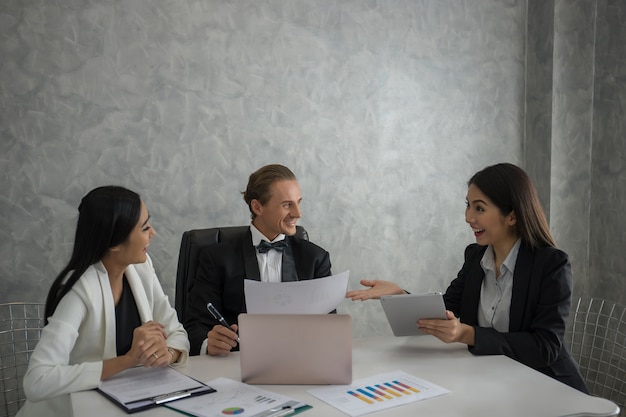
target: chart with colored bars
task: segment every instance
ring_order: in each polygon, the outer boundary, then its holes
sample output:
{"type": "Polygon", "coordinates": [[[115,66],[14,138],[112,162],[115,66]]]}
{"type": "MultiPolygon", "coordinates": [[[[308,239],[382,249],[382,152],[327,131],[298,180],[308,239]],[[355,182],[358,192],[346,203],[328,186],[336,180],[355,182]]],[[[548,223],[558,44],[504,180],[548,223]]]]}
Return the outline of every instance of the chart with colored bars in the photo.
{"type": "Polygon", "coordinates": [[[396,371],[391,373],[383,374],[354,381],[350,386],[337,386],[313,389],[308,392],[332,406],[353,417],[362,415],[451,393],[450,391],[431,383],[401,371],[396,371]]]}
{"type": "Polygon", "coordinates": [[[377,401],[381,402],[385,400],[385,399],[392,400],[396,397],[402,397],[402,395],[410,395],[414,393],[419,393],[420,389],[417,388],[397,380],[393,380],[392,382],[385,382],[381,384],[377,384],[374,386],[367,386],[348,391],[349,394],[369,404],[373,404],[377,401]]]}

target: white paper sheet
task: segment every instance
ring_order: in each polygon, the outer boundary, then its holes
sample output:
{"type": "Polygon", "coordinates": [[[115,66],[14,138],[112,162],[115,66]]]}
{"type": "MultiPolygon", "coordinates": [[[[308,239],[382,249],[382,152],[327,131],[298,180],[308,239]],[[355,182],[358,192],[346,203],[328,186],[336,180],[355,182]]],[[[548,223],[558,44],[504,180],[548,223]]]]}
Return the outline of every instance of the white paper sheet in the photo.
{"type": "Polygon", "coordinates": [[[396,371],[357,380],[350,385],[321,388],[308,390],[309,393],[350,416],[354,417],[443,395],[449,394],[450,391],[424,380],[401,371],[396,371]]]}
{"type": "Polygon", "coordinates": [[[276,393],[229,379],[221,377],[207,383],[217,391],[207,396],[189,398],[166,404],[168,408],[178,410],[193,416],[208,417],[230,415],[235,415],[243,417],[266,417],[275,415],[285,407],[299,411],[311,408],[298,401],[276,393]]]}
{"type": "Polygon", "coordinates": [[[349,270],[329,277],[291,282],[272,283],[246,279],[244,285],[247,313],[252,314],[326,314],[335,309],[345,298],[349,277],[349,270]]]}
{"type": "Polygon", "coordinates": [[[205,385],[189,377],[173,368],[167,367],[159,368],[135,367],[124,371],[102,382],[99,388],[103,392],[123,404],[138,402],[142,400],[149,402],[156,397],[172,393],[183,391],[189,391],[198,388],[203,388],[205,385]]]}

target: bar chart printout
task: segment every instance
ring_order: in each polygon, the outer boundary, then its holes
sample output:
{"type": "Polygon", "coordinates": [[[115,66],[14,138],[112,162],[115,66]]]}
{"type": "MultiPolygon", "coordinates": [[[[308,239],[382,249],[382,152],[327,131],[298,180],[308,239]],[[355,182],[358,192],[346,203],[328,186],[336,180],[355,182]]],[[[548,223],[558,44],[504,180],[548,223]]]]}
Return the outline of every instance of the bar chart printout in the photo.
{"type": "Polygon", "coordinates": [[[309,393],[350,416],[354,417],[439,396],[449,394],[450,391],[431,383],[401,371],[396,371],[354,381],[349,385],[310,389],[309,393]]]}

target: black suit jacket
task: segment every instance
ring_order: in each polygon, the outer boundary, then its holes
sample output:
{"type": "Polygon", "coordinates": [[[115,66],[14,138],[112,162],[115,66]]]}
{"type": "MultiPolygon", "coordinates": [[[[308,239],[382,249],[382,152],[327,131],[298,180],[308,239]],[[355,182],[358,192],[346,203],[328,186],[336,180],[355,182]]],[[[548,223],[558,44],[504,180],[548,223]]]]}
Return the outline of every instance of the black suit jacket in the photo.
{"type": "Polygon", "coordinates": [[[572,280],[571,267],[567,256],[563,251],[549,247],[533,248],[523,243],[520,247],[514,271],[512,295],[510,310],[509,333],[503,333],[491,328],[478,326],[478,312],[482,283],[485,275],[480,263],[487,247],[474,244],[468,246],[465,251],[465,262],[456,279],[452,281],[444,296],[446,308],[454,313],[463,323],[473,326],[475,330],[475,345],[468,348],[471,352],[478,355],[503,354],[575,388],[587,393],[587,388],[576,363],[570,355],[563,342],[566,323],[569,314],[572,291],[572,280]]]}
{"type": "MultiPolygon", "coordinates": [[[[229,324],[238,324],[238,314],[246,312],[244,292],[244,279],[260,280],[260,273],[250,231],[247,229],[236,239],[231,242],[224,242],[209,246],[200,252],[197,274],[188,294],[186,317],[184,325],[188,333],[191,346],[190,355],[199,355],[202,343],[206,339],[208,331],[218,323],[205,308],[210,301],[222,314],[229,324]]],[[[293,258],[299,280],[304,280],[331,276],[331,265],[329,253],[311,242],[294,236],[286,236],[293,258]]]]}

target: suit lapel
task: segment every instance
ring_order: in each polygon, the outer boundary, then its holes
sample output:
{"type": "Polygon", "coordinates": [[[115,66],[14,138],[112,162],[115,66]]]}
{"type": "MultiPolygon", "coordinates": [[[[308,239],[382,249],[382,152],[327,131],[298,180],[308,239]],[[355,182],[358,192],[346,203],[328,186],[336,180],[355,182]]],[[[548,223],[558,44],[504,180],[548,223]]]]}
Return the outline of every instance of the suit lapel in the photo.
{"type": "Polygon", "coordinates": [[[526,307],[525,302],[529,290],[531,278],[531,267],[533,263],[533,252],[529,247],[522,243],[519,250],[515,266],[510,310],[509,327],[509,332],[517,331],[522,328],[522,321],[525,316],[525,311],[526,307]]]}
{"type": "Polygon", "coordinates": [[[482,288],[482,283],[484,279],[484,271],[481,266],[480,262],[487,248],[482,246],[477,246],[477,249],[472,256],[471,265],[466,278],[466,286],[463,297],[462,306],[462,312],[461,317],[466,317],[467,324],[474,325],[478,325],[478,317],[477,313],[479,308],[480,297],[482,288]]]}
{"type": "Polygon", "coordinates": [[[125,274],[134,297],[139,315],[142,323],[153,320],[152,310],[148,301],[147,296],[142,284],[141,279],[133,265],[129,265],[126,270],[125,274]]]}
{"type": "Polygon", "coordinates": [[[104,323],[105,331],[105,345],[103,348],[103,358],[106,359],[117,357],[116,348],[116,333],[115,310],[115,306],[109,279],[108,274],[102,262],[99,262],[93,266],[97,275],[103,303],[103,311],[97,314],[103,314],[102,319],[104,323]]]}
{"type": "Polygon", "coordinates": [[[296,265],[294,255],[294,245],[295,239],[293,239],[289,236],[286,236],[287,241],[288,245],[283,252],[282,257],[281,282],[287,282],[298,281],[298,277],[296,265]]]}
{"type": "Polygon", "coordinates": [[[241,249],[243,254],[244,260],[244,264],[245,278],[260,281],[260,274],[256,252],[256,248],[252,244],[252,237],[249,228],[248,230],[241,240],[241,249]]]}

